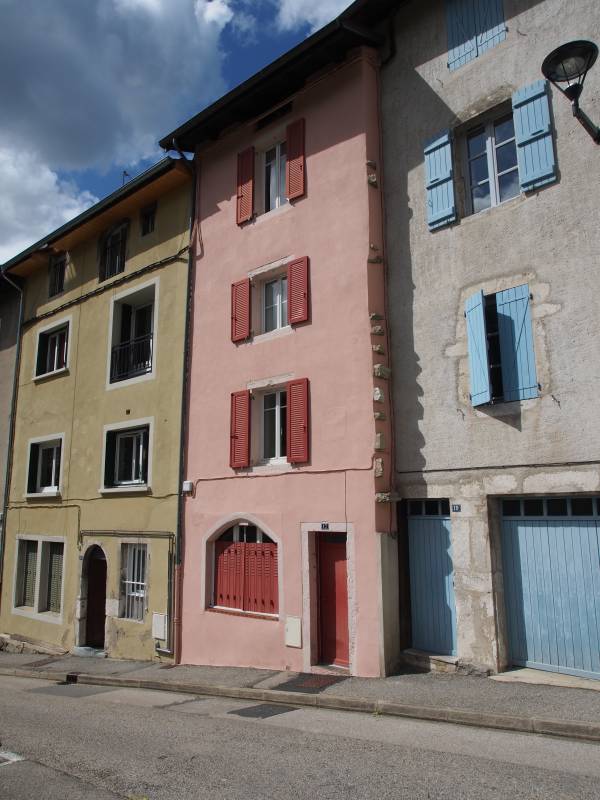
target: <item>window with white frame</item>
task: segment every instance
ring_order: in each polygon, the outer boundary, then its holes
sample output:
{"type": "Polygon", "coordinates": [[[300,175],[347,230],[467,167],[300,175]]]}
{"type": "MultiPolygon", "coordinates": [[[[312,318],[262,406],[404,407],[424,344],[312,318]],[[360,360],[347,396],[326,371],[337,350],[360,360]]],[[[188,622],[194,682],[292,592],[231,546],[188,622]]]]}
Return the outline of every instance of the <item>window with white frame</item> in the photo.
{"type": "Polygon", "coordinates": [[[285,204],[288,202],[286,195],[286,141],[277,144],[265,152],[264,157],[264,213],[268,212],[285,204]]]}
{"type": "Polygon", "coordinates": [[[121,618],[142,621],[146,608],[147,578],[147,548],[146,544],[128,543],[122,545],[121,555],[122,559],[121,572],[121,618]]]}
{"type": "Polygon", "coordinates": [[[287,275],[285,274],[263,283],[263,332],[268,332],[288,326],[288,300],[287,275]]]}
{"type": "Polygon", "coordinates": [[[60,490],[61,461],[62,447],[62,439],[53,439],[48,441],[30,442],[29,447],[29,467],[27,489],[27,494],[57,494],[60,490]]]}
{"type": "Polygon", "coordinates": [[[68,349],[69,327],[69,323],[63,323],[56,327],[39,333],[37,349],[36,372],[36,377],[50,374],[65,369],[67,365],[68,349]]]}
{"type": "Polygon", "coordinates": [[[60,614],[62,603],[64,542],[29,539],[20,539],[18,543],[17,568],[15,594],[15,607],[28,609],[36,613],[49,612],[53,614],[60,614]]]}
{"type": "Polygon", "coordinates": [[[148,478],[149,425],[137,428],[109,430],[106,434],[105,453],[105,475],[104,484],[106,488],[123,488],[139,486],[146,486],[148,478]]]}
{"type": "Polygon", "coordinates": [[[115,300],[113,304],[110,361],[110,383],[113,384],[152,373],[153,364],[155,297],[155,284],[153,283],[115,300]]]}
{"type": "Polygon", "coordinates": [[[467,213],[475,213],[500,204],[518,195],[520,190],[514,126],[512,113],[508,112],[492,118],[468,130],[466,134],[466,155],[467,213]]]}
{"type": "Polygon", "coordinates": [[[287,390],[278,390],[273,392],[269,392],[262,395],[262,442],[261,459],[266,462],[285,460],[287,453],[286,437],[287,427],[287,390]]]}

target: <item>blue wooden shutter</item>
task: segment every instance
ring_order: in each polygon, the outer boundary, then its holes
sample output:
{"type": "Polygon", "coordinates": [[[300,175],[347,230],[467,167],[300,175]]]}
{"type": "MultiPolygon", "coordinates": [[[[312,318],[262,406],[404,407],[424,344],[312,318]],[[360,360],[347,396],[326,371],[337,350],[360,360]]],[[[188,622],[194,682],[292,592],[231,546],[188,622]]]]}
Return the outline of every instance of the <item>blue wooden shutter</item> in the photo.
{"type": "Polygon", "coordinates": [[[448,42],[448,69],[454,70],[475,58],[477,54],[475,17],[472,0],[446,0],[446,11],[448,42]]]}
{"type": "Polygon", "coordinates": [[[502,0],[479,0],[479,2],[475,2],[476,26],[477,33],[476,38],[477,56],[495,46],[506,38],[506,27],[504,17],[503,4],[502,0]]]}
{"type": "Polygon", "coordinates": [[[453,179],[452,149],[451,144],[450,132],[446,131],[435,137],[425,146],[424,153],[426,172],[427,212],[428,225],[431,230],[448,225],[456,219],[455,201],[453,179]]]}
{"type": "Polygon", "coordinates": [[[529,292],[528,285],[521,285],[496,294],[503,387],[503,396],[505,401],[520,400],[538,397],[538,390],[529,303],[529,292]]]}
{"type": "Polygon", "coordinates": [[[483,291],[480,291],[470,297],[466,302],[465,312],[467,332],[469,360],[470,390],[471,402],[474,407],[491,401],[491,388],[485,318],[485,303],[483,291]]]}
{"type": "Polygon", "coordinates": [[[530,191],[557,180],[556,162],[548,96],[548,83],[544,80],[540,80],[513,93],[512,101],[517,149],[520,184],[522,191],[530,191]]]}
{"type": "Polygon", "coordinates": [[[506,38],[506,28],[502,0],[446,0],[446,12],[448,39],[448,69],[454,70],[474,59],[484,51],[494,46],[506,38]]]}

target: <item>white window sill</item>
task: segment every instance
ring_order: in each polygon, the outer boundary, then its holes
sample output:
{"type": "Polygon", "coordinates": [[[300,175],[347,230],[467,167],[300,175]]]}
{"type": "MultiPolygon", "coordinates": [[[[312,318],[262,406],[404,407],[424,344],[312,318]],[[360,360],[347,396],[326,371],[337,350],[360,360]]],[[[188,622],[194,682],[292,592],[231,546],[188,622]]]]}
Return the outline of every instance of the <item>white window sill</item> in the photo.
{"type": "Polygon", "coordinates": [[[275,217],[293,210],[293,204],[289,202],[277,208],[271,210],[267,212],[263,212],[259,214],[254,217],[254,224],[259,224],[275,217]]]}
{"type": "Polygon", "coordinates": [[[63,621],[61,613],[57,614],[49,611],[37,612],[31,607],[22,606],[12,608],[12,614],[25,617],[39,621],[54,624],[62,624],[63,621]]]}
{"type": "Polygon", "coordinates": [[[151,487],[145,484],[139,485],[131,484],[133,485],[127,485],[112,487],[101,487],[98,491],[102,494],[143,494],[150,492],[151,487]]]}
{"type": "Polygon", "coordinates": [[[283,336],[286,336],[294,332],[294,329],[289,325],[283,327],[275,329],[271,331],[253,336],[252,343],[256,344],[273,339],[279,338],[283,336]]]}
{"type": "Polygon", "coordinates": [[[120,616],[116,618],[120,623],[133,623],[139,625],[141,625],[145,623],[145,618],[146,614],[144,614],[144,618],[140,620],[131,618],[128,618],[120,616]]]}
{"type": "Polygon", "coordinates": [[[274,460],[267,462],[261,462],[251,466],[250,471],[256,474],[266,474],[286,472],[292,472],[292,465],[285,459],[280,460],[274,460]]]}
{"type": "Polygon", "coordinates": [[[218,606],[219,605],[210,605],[207,610],[216,612],[227,613],[238,616],[244,616],[258,618],[266,618],[272,620],[279,620],[279,614],[271,614],[264,612],[255,612],[234,608],[218,606]]]}
{"type": "Polygon", "coordinates": [[[106,384],[106,390],[111,391],[119,388],[123,388],[155,379],[155,373],[154,368],[146,373],[130,378],[118,381],[111,382],[108,380],[106,384]]]}
{"type": "Polygon", "coordinates": [[[65,367],[63,368],[46,373],[38,375],[34,375],[33,379],[35,383],[44,381],[48,379],[69,373],[69,367],[65,367]]]}
{"type": "Polygon", "coordinates": [[[25,494],[26,499],[35,499],[56,498],[60,498],[61,494],[60,490],[56,489],[47,491],[27,493],[25,494]]]}

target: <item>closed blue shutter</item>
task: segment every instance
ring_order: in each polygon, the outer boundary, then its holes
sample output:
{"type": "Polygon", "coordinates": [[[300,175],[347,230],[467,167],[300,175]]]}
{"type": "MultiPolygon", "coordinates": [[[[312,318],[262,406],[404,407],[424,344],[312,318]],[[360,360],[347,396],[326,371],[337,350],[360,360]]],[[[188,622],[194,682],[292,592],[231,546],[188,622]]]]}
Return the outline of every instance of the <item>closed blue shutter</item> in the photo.
{"type": "Polygon", "coordinates": [[[538,396],[538,390],[529,302],[529,292],[528,285],[521,285],[495,294],[498,319],[504,401],[509,401],[533,398],[538,396]]]}
{"type": "Polygon", "coordinates": [[[449,130],[435,137],[425,146],[424,153],[426,172],[427,212],[428,225],[431,230],[445,226],[455,221],[456,217],[453,177],[452,152],[450,135],[449,130]]]}
{"type": "Polygon", "coordinates": [[[469,361],[470,387],[471,402],[474,407],[491,401],[491,388],[485,318],[484,299],[483,291],[479,291],[466,301],[465,313],[467,330],[469,361]]]}
{"type": "Polygon", "coordinates": [[[484,51],[494,46],[506,38],[506,28],[502,0],[446,0],[446,13],[448,37],[448,69],[454,70],[474,59],[484,51]]]}
{"type": "Polygon", "coordinates": [[[548,96],[548,83],[544,80],[540,80],[515,92],[512,98],[516,142],[517,146],[520,186],[523,191],[530,191],[557,180],[557,172],[548,96]]]}

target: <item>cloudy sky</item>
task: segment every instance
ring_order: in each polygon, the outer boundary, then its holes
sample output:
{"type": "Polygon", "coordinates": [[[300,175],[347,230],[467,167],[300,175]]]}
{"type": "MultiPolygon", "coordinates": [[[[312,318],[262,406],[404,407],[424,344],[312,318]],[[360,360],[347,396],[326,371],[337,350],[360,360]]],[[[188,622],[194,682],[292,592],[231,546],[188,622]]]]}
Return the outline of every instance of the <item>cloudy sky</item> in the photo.
{"type": "Polygon", "coordinates": [[[123,169],[133,176],[161,157],[156,140],[336,16],[351,0],[0,0],[0,264],[120,186],[123,169]]]}

